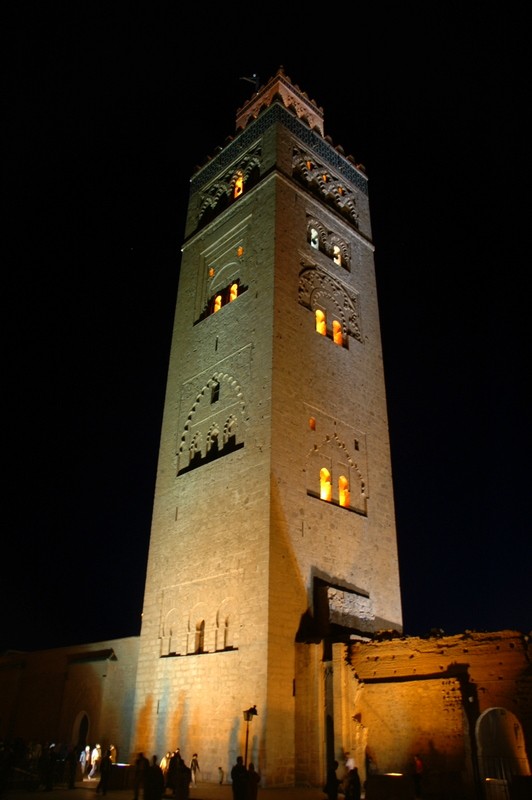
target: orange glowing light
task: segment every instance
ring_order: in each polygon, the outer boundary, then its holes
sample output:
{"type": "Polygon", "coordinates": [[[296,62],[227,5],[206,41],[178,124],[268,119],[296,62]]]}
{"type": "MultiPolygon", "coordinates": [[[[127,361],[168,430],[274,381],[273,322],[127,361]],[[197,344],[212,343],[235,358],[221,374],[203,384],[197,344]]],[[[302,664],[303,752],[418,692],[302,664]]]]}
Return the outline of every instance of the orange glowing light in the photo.
{"type": "Polygon", "coordinates": [[[323,467],[320,471],[320,499],[330,502],[332,498],[332,493],[331,476],[330,471],[323,467]]]}
{"type": "Polygon", "coordinates": [[[315,315],[316,323],[316,331],[322,335],[326,336],[326,320],[325,313],[320,309],[316,309],[315,315]]]}

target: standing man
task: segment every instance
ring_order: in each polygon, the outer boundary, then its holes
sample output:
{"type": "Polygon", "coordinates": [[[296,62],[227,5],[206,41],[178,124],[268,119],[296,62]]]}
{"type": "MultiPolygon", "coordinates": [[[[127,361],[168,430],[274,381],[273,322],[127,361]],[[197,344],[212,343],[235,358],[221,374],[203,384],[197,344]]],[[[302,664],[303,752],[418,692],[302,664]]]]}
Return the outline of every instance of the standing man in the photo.
{"type": "Polygon", "coordinates": [[[242,756],[238,756],[235,764],[232,768],[231,773],[232,786],[233,800],[247,800],[248,790],[248,771],[244,765],[242,756]]]}
{"type": "Polygon", "coordinates": [[[98,794],[106,795],[108,789],[112,766],[111,754],[111,750],[107,749],[100,763],[100,780],[97,787],[96,792],[98,794]]]}
{"type": "Polygon", "coordinates": [[[148,769],[150,765],[148,760],[145,756],[143,752],[140,751],[135,761],[134,778],[134,800],[139,800],[140,791],[142,791],[144,797],[144,790],[146,775],[148,769]]]}

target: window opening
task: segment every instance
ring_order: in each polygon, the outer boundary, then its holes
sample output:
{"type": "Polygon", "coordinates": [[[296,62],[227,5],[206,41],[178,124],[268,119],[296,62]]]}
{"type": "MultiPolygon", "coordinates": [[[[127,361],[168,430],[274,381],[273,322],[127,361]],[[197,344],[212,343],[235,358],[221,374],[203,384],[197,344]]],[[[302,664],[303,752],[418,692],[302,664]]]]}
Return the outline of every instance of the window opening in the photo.
{"type": "Polygon", "coordinates": [[[337,320],[333,320],[333,341],[337,344],[343,346],[343,336],[341,323],[337,320]]]}
{"type": "Polygon", "coordinates": [[[219,451],[219,431],[215,428],[211,433],[209,438],[208,447],[208,454],[211,458],[216,456],[219,451]]]}
{"type": "Polygon", "coordinates": [[[201,620],[196,624],[195,639],[195,653],[203,653],[204,651],[205,620],[201,620]]]}
{"type": "Polygon", "coordinates": [[[220,386],[219,382],[216,382],[212,385],[211,390],[211,405],[219,400],[220,392],[220,386]]]}
{"type": "Polygon", "coordinates": [[[320,499],[330,502],[332,498],[332,494],[331,475],[328,469],[322,468],[320,471],[320,499]]]}
{"type": "Polygon", "coordinates": [[[319,241],[318,232],[316,228],[311,228],[310,231],[310,246],[316,249],[319,249],[319,241]]]}
{"type": "Polygon", "coordinates": [[[333,245],[333,259],[334,263],[340,266],[342,265],[341,251],[339,246],[337,245],[333,245]]]}
{"type": "Polygon", "coordinates": [[[349,484],[347,479],[345,476],[341,475],[338,480],[339,501],[339,505],[347,508],[350,504],[350,497],[349,484]]]}
{"type": "Polygon", "coordinates": [[[316,309],[315,313],[316,325],[316,331],[321,334],[325,336],[327,332],[326,327],[326,317],[324,312],[320,309],[316,309]]]}
{"type": "Polygon", "coordinates": [[[316,430],[316,421],[314,417],[310,417],[309,420],[309,426],[310,430],[316,430]]]}
{"type": "Polygon", "coordinates": [[[221,309],[222,305],[222,297],[219,293],[219,295],[216,295],[214,302],[213,309],[213,313],[215,313],[221,309]]]}
{"type": "Polygon", "coordinates": [[[229,301],[230,302],[231,302],[235,300],[238,296],[238,283],[234,283],[230,286],[229,301]]]}
{"type": "Polygon", "coordinates": [[[233,197],[235,199],[239,197],[243,193],[244,183],[244,179],[242,174],[238,173],[235,180],[233,197]]]}

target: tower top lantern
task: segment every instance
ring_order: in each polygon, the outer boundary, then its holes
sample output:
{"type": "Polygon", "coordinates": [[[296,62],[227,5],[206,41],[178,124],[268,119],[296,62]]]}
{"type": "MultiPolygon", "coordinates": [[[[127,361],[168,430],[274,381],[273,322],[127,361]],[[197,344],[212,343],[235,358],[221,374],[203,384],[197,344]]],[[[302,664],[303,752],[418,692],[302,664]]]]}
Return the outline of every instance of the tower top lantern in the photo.
{"type": "Polygon", "coordinates": [[[237,110],[236,123],[236,131],[243,130],[248,124],[256,119],[262,110],[271,106],[273,102],[281,100],[285,107],[294,111],[298,118],[306,121],[310,128],[315,130],[324,136],[324,120],[323,109],[317,105],[315,101],[310,99],[306,93],[292,83],[289,77],[285,75],[282,65],[274,76],[264,86],[260,87],[249,101],[241,108],[237,110]]]}

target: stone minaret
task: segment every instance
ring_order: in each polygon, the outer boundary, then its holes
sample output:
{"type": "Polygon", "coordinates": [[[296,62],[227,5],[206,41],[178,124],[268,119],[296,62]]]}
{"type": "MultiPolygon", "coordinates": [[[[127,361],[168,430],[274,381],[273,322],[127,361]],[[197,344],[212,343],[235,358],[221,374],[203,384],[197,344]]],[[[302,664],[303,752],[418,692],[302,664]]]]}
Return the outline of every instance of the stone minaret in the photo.
{"type": "Polygon", "coordinates": [[[227,773],[240,753],[259,768],[267,785],[321,782],[327,760],[340,755],[350,738],[349,682],[336,655],[352,639],[365,639],[381,629],[403,630],[386,401],[366,174],[324,134],[323,111],[280,70],[237,114],[236,132],[192,178],[165,401],[146,582],[135,701],[136,728],[131,750],[160,754],[179,746],[187,761],[197,751],[204,780],[217,781],[219,765],[227,773]],[[245,722],[243,712],[255,705],[258,713],[245,722]]]}

